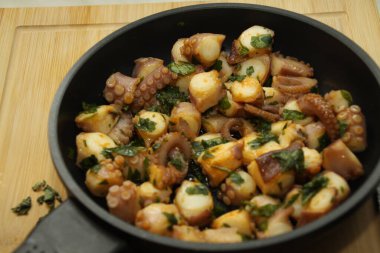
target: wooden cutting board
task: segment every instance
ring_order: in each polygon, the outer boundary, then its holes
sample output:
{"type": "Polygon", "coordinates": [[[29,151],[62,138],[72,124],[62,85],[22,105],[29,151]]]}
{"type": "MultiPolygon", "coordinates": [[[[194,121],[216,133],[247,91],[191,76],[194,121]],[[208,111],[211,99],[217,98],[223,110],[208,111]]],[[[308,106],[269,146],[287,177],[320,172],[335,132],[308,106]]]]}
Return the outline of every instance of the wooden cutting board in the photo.
{"type": "MultiPolygon", "coordinates": [[[[48,112],[54,95],[61,81],[69,69],[84,52],[102,38],[122,26],[140,18],[161,11],[187,5],[196,4],[197,2],[179,3],[137,4],[104,6],[45,8],[0,9],[0,160],[0,252],[10,252],[18,246],[35,225],[39,218],[47,213],[45,206],[38,206],[35,200],[38,194],[31,192],[31,186],[43,178],[66,198],[67,194],[55,170],[49,154],[47,135],[48,112]],[[9,210],[27,196],[33,196],[33,206],[28,216],[17,217],[9,210]]],[[[321,0],[317,1],[307,0],[288,1],[272,0],[262,0],[258,1],[239,1],[273,6],[301,13],[325,23],[342,32],[360,45],[380,64],[380,20],[374,1],[342,0],[321,0]]],[[[371,200],[368,200],[350,220],[348,224],[324,245],[316,247],[315,252],[342,252],[347,253],[380,252],[380,219],[371,200]],[[346,238],[353,238],[338,247],[340,241],[347,241],[346,238]]]]}

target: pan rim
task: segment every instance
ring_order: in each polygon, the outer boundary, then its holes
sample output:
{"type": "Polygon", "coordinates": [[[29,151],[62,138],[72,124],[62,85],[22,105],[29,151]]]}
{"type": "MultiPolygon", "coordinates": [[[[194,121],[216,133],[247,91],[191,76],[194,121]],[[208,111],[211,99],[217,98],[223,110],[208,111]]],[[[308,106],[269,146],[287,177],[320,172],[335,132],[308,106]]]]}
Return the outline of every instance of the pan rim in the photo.
{"type": "Polygon", "coordinates": [[[148,16],[133,22],[123,27],[107,36],[92,47],[77,61],[66,75],[59,87],[52,103],[49,115],[48,130],[48,134],[49,146],[52,159],[60,177],[72,196],[99,218],[110,225],[133,236],[172,248],[198,250],[207,251],[211,252],[256,249],[264,248],[281,244],[299,239],[312,233],[325,228],[342,218],[366,199],[367,196],[373,191],[380,179],[380,156],[378,159],[375,168],[360,188],[343,203],[337,208],[325,216],[312,223],[288,233],[271,238],[260,240],[256,240],[232,244],[220,244],[198,243],[187,242],[157,235],[151,233],[124,222],[109,213],[95,202],[87,193],[83,191],[75,181],[64,162],[63,155],[59,147],[58,134],[58,115],[63,97],[67,89],[73,78],[85,62],[97,52],[101,48],[105,46],[112,40],[120,36],[124,33],[139,26],[160,18],[181,13],[217,8],[222,9],[240,9],[267,12],[296,20],[321,30],[339,41],[350,49],[354,54],[358,56],[369,69],[374,76],[380,87],[380,69],[367,53],[354,42],[341,33],[326,25],[320,22],[300,14],[278,8],[253,4],[231,3],[213,3],[211,4],[202,4],[183,7],[165,11],[148,16]]]}

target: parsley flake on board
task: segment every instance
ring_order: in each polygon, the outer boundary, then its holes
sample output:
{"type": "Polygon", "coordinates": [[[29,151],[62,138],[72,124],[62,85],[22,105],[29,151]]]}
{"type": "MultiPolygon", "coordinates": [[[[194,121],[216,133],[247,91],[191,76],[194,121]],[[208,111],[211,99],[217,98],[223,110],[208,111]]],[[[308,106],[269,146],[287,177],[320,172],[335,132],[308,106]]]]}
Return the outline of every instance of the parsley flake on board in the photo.
{"type": "Polygon", "coordinates": [[[23,199],[17,206],[11,209],[15,214],[19,216],[23,215],[27,215],[29,211],[30,210],[32,205],[31,201],[31,197],[26,197],[28,198],[23,199]]]}
{"type": "Polygon", "coordinates": [[[263,35],[253,36],[251,38],[251,45],[255,48],[261,49],[262,48],[266,48],[270,46],[272,44],[273,40],[271,35],[269,34],[261,34],[263,35]]]}
{"type": "Polygon", "coordinates": [[[270,141],[274,141],[278,142],[278,137],[272,133],[270,132],[263,132],[265,133],[260,133],[257,138],[247,143],[249,144],[251,149],[257,149],[266,143],[270,141]]]}
{"type": "Polygon", "coordinates": [[[47,181],[43,180],[39,182],[38,182],[32,186],[32,190],[36,192],[37,191],[41,191],[46,186],[46,182],[47,181]]]}
{"type": "Polygon", "coordinates": [[[190,74],[194,72],[196,68],[194,67],[196,66],[190,63],[185,62],[181,62],[175,63],[177,62],[171,62],[167,67],[173,72],[177,74],[182,75],[182,76],[190,74]]]}
{"type": "Polygon", "coordinates": [[[94,113],[97,111],[98,105],[94,104],[86,103],[87,102],[82,102],[82,109],[84,110],[81,112],[87,114],[94,113]]]}
{"type": "Polygon", "coordinates": [[[197,185],[186,188],[186,193],[190,195],[207,195],[209,194],[209,190],[208,190],[207,186],[206,186],[202,184],[197,184],[197,185]]]}
{"type": "Polygon", "coordinates": [[[277,159],[283,171],[286,171],[290,169],[295,169],[297,173],[298,172],[300,172],[305,169],[304,168],[304,155],[302,149],[297,149],[293,150],[285,150],[272,154],[271,157],[277,159]]]}
{"type": "Polygon", "coordinates": [[[49,185],[47,184],[46,183],[44,187],[39,189],[38,191],[42,191],[45,193],[37,198],[37,202],[41,205],[44,203],[49,207],[49,211],[52,211],[55,207],[55,201],[62,202],[62,199],[59,193],[49,185]]]}
{"type": "Polygon", "coordinates": [[[284,109],[282,115],[283,119],[288,120],[303,120],[305,117],[305,115],[301,112],[294,110],[292,110],[284,109]]]}
{"type": "Polygon", "coordinates": [[[140,117],[137,124],[135,124],[135,127],[138,129],[148,132],[152,132],[156,129],[156,125],[157,123],[153,121],[148,118],[142,118],[140,117]]]}

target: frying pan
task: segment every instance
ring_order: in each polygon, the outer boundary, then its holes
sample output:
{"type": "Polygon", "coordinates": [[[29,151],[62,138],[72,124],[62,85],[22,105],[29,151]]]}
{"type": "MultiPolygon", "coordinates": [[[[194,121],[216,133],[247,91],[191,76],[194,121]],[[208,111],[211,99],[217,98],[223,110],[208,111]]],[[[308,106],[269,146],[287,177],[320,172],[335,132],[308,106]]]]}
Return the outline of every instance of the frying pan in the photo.
{"type": "Polygon", "coordinates": [[[320,237],[325,236],[345,217],[349,214],[372,193],[380,177],[380,121],[378,117],[380,110],[380,71],[378,67],[364,51],[342,34],[317,21],[301,15],[280,9],[256,5],[242,4],[206,4],[175,9],[156,14],[134,22],[109,35],[94,46],[75,64],[64,79],[56,94],[50,113],[49,124],[49,143],[52,157],[59,174],[70,194],[69,198],[60,207],[38,223],[36,227],[22,245],[16,251],[18,252],[138,252],[155,250],[169,252],[190,252],[194,251],[225,252],[229,251],[240,252],[248,251],[261,252],[283,251],[301,248],[320,237]],[[170,62],[170,51],[174,42],[179,38],[203,32],[220,33],[227,35],[224,45],[227,51],[231,43],[241,32],[252,25],[261,25],[276,31],[274,51],[279,50],[286,55],[297,57],[312,65],[322,93],[332,89],[347,89],[353,94],[354,102],[360,105],[367,118],[368,148],[358,156],[365,168],[365,176],[351,184],[352,194],[347,200],[330,213],[314,222],[290,233],[263,240],[254,240],[236,244],[220,244],[190,243],[152,234],[124,222],[107,212],[105,201],[91,196],[84,184],[85,173],[75,166],[75,162],[67,156],[69,149],[75,147],[75,137],[78,132],[73,120],[81,108],[82,101],[100,104],[105,103],[102,97],[102,91],[108,76],[117,71],[127,74],[131,74],[134,59],[151,56],[164,59],[166,63],[170,62]]]}

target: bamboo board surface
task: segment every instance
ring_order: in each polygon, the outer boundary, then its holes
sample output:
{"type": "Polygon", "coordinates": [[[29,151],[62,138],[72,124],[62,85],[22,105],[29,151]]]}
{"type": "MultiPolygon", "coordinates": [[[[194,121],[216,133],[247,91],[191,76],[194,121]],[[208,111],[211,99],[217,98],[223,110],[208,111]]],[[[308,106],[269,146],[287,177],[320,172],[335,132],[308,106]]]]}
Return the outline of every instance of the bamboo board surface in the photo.
{"type": "MultiPolygon", "coordinates": [[[[66,198],[67,194],[55,170],[49,154],[47,135],[47,124],[49,108],[56,90],[68,70],[84,52],[103,37],[126,24],[145,16],[165,10],[197,3],[193,2],[177,3],[138,4],[105,6],[44,8],[0,9],[0,162],[0,252],[11,252],[20,244],[35,225],[39,218],[47,213],[47,209],[39,206],[34,202],[38,194],[31,192],[31,186],[37,181],[44,179],[66,198]],[[30,194],[33,199],[33,207],[27,216],[17,217],[9,209],[30,194]]],[[[279,0],[259,0],[257,1],[218,1],[222,2],[246,2],[279,7],[307,15],[331,26],[351,38],[366,50],[379,65],[380,63],[380,19],[374,1],[340,0],[299,0],[295,1],[279,0]]],[[[380,252],[380,217],[370,199],[350,219],[350,223],[329,242],[309,252],[341,252],[347,253],[380,252]],[[349,242],[339,246],[339,250],[334,245],[348,237],[352,238],[349,242]]]]}

